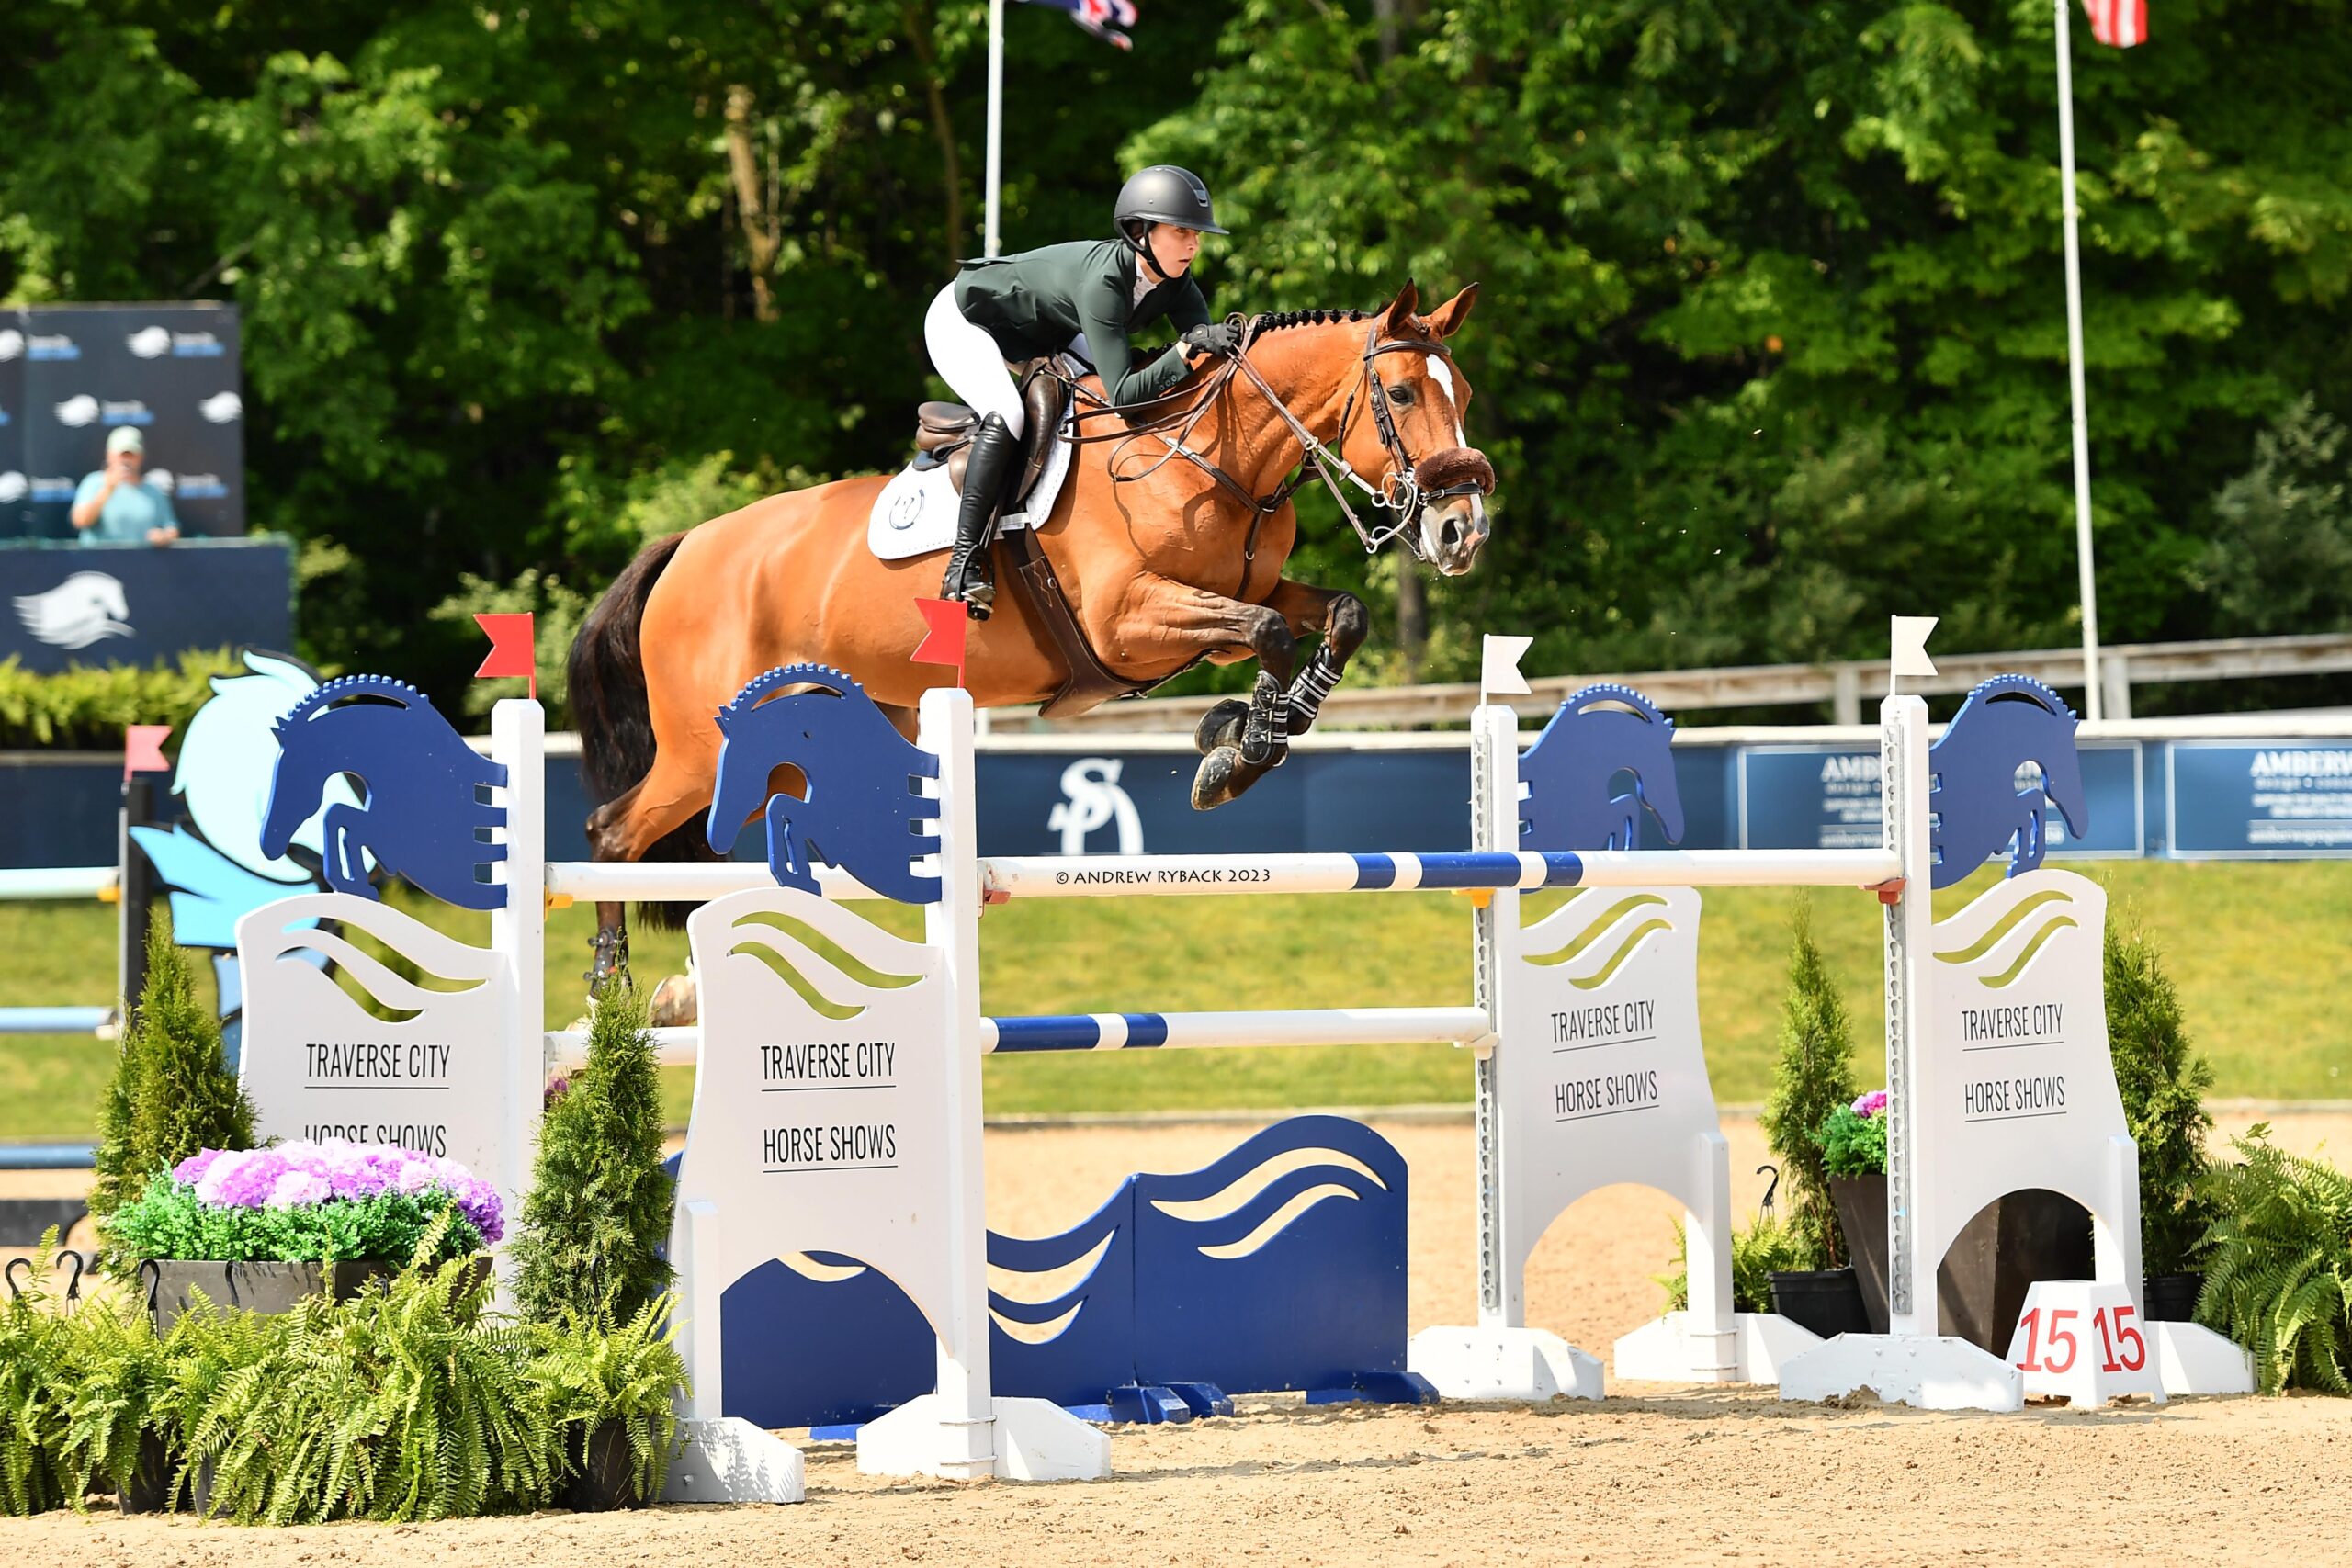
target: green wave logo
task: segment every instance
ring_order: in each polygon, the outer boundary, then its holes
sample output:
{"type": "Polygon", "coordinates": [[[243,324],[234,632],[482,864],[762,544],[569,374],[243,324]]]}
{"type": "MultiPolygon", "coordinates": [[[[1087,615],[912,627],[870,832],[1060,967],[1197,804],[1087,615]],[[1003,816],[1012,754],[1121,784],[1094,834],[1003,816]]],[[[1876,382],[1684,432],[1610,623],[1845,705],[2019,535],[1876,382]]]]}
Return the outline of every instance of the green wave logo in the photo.
{"type": "Polygon", "coordinates": [[[1672,931],[1671,923],[1664,919],[1654,919],[1644,921],[1634,928],[1599,970],[1592,975],[1573,978],[1571,982],[1577,989],[1591,990],[1604,985],[1633,954],[1651,933],[1672,931]]]}
{"type": "Polygon", "coordinates": [[[736,942],[727,950],[729,957],[741,955],[759,960],[821,1017],[843,1022],[866,1011],[866,1003],[836,1001],[820,990],[817,979],[796,964],[790,948],[797,946],[828,965],[824,977],[872,989],[893,990],[910,985],[922,976],[888,975],[870,967],[809,925],[787,916],[746,919],[735,925],[736,942]]]}
{"type": "Polygon", "coordinates": [[[1660,895],[1642,893],[1621,899],[1611,905],[1564,946],[1547,955],[1528,957],[1527,962],[1541,966],[1552,966],[1573,961],[1581,955],[1626,914],[1645,907],[1664,908],[1668,901],[1660,895]]]}
{"type": "Polygon", "coordinates": [[[2071,895],[2059,890],[2046,890],[2022,900],[1992,926],[1984,935],[1962,949],[1934,954],[1939,962],[1959,965],[1980,961],[2031,918],[2046,912],[2050,918],[2034,931],[2007,967],[1996,975],[1976,976],[1985,988],[2003,988],[2016,982],[2035,956],[2060,931],[2080,928],[2077,919],[2058,911],[2074,901],[2071,895]]]}

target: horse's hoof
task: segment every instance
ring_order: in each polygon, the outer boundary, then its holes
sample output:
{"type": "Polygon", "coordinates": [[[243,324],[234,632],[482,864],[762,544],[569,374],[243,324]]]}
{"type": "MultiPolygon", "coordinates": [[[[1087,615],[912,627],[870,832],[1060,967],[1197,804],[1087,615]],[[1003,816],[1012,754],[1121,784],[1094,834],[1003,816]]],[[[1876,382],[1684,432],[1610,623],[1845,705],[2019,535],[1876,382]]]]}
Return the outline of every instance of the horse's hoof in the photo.
{"type": "Polygon", "coordinates": [[[682,1027],[698,1022],[698,990],[695,978],[688,975],[673,975],[662,981],[654,991],[649,1007],[649,1024],[653,1027],[682,1027]]]}
{"type": "Polygon", "coordinates": [[[1207,757],[1222,747],[1238,747],[1250,710],[1248,701],[1228,697],[1217,703],[1202,718],[1195,731],[1195,746],[1201,756],[1207,757]]]}
{"type": "Polygon", "coordinates": [[[1237,798],[1249,781],[1236,782],[1246,771],[1247,766],[1238,749],[1229,744],[1213,750],[1199,764],[1192,790],[1191,802],[1193,809],[1206,811],[1237,798]]]}

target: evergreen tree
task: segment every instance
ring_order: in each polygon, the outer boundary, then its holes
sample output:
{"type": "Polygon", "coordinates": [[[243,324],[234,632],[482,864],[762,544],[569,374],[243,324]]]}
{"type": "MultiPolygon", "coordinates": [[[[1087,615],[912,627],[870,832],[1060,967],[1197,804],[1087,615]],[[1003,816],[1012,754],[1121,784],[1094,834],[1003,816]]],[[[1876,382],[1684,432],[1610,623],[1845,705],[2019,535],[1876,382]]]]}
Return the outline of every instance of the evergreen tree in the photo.
{"type": "Polygon", "coordinates": [[[586,1063],[548,1109],[541,1129],[532,1186],[525,1200],[512,1253],[516,1268],[514,1292],[518,1313],[528,1321],[587,1320],[607,1327],[627,1322],[667,1288],[673,1270],[658,1253],[669,1238],[675,1183],[663,1165],[660,1082],[644,997],[634,989],[611,993],[594,1007],[586,1063]]]}
{"type": "Polygon", "coordinates": [[[2191,1051],[2177,991],[2152,935],[2135,920],[2109,920],[2104,941],[2106,1010],[2112,1063],[2129,1131],[2138,1148],[2143,1272],[2154,1276],[2192,1270],[2211,1215],[2195,1189],[2206,1168],[2205,1139],[2213,1122],[2202,1101],[2213,1077],[2210,1062],[2191,1051]]]}
{"type": "Polygon", "coordinates": [[[1843,1265],[1847,1252],[1828,1188],[1822,1150],[1813,1136],[1831,1111],[1852,1101],[1857,1092],[1852,1073],[1850,1021],[1843,1000],[1826,969],[1813,932],[1811,898],[1802,894],[1794,900],[1789,990],[1784,1002],[1778,1064],[1761,1124],[1780,1165],[1788,1207],[1788,1227],[1798,1261],[1792,1268],[1826,1269],[1843,1265]]]}
{"type": "Polygon", "coordinates": [[[247,1148],[254,1144],[254,1111],[236,1077],[226,1066],[219,1020],[198,996],[194,969],[173,939],[169,918],[159,912],[148,929],[144,987],[135,1010],[128,1015],[118,1062],[103,1107],[101,1141],[93,1160],[98,1179],[90,1201],[91,1213],[102,1218],[139,1193],[152,1176],[206,1148],[247,1148]]]}

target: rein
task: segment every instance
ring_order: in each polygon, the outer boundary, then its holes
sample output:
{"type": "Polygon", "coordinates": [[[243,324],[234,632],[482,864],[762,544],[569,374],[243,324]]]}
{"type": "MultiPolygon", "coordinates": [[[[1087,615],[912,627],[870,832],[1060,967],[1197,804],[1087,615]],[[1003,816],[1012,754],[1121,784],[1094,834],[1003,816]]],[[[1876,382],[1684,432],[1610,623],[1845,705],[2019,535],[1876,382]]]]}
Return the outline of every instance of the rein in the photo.
{"type": "MultiPolygon", "coordinates": [[[[1377,318],[1368,329],[1360,360],[1361,380],[1351,390],[1333,442],[1320,442],[1249,361],[1248,352],[1262,331],[1262,317],[1243,323],[1244,342],[1206,380],[1190,405],[1137,427],[1069,437],[1076,445],[1158,435],[1170,449],[1137,475],[1113,475],[1114,484],[1146,480],[1176,457],[1186,458],[1238,500],[1253,514],[1244,550],[1245,565],[1252,563],[1261,524],[1314,478],[1322,480],[1369,555],[1400,536],[1416,559],[1430,559],[1417,533],[1409,531],[1424,502],[1486,491],[1487,486],[1474,478],[1435,490],[1422,488],[1417,465],[1397,431],[1389,400],[1375,373],[1374,360],[1382,354],[1400,352],[1432,354],[1451,361],[1450,351],[1434,340],[1380,339],[1377,318]],[[1194,426],[1238,374],[1247,378],[1283,422],[1302,448],[1301,461],[1270,496],[1259,497],[1188,442],[1194,426]],[[1363,397],[1392,464],[1377,486],[1366,480],[1340,455],[1355,415],[1358,397],[1363,397]],[[1341,487],[1341,480],[1361,490],[1368,505],[1391,514],[1386,525],[1367,529],[1341,487]]],[[[1117,411],[1066,377],[1072,396],[1094,405],[1077,415],[1081,419],[1117,411]]]]}

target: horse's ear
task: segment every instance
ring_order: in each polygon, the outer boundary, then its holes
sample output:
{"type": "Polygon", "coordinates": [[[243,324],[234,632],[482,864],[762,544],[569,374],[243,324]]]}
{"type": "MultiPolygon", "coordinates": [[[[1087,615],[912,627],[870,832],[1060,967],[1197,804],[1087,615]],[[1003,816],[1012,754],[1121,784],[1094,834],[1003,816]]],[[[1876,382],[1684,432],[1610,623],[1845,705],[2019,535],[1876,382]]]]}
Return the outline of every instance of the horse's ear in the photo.
{"type": "Polygon", "coordinates": [[[1450,338],[1457,332],[1469,316],[1478,295],[1479,284],[1473,282],[1429,314],[1427,323],[1431,333],[1441,340],[1450,338]]]}
{"type": "Polygon", "coordinates": [[[1411,330],[1413,318],[1419,303],[1416,284],[1408,278],[1392,303],[1384,313],[1381,323],[1382,337],[1394,337],[1408,334],[1411,330]]]}

